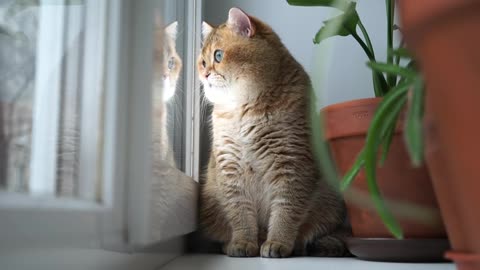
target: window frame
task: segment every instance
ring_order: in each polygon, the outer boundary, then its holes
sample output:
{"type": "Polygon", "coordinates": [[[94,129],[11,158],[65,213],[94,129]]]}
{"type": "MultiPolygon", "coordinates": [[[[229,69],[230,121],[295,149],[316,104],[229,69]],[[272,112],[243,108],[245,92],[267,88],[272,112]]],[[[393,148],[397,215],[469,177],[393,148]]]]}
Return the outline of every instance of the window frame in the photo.
{"type": "Polygon", "coordinates": [[[31,153],[29,191],[31,195],[47,195],[54,196],[56,191],[56,174],[58,139],[58,134],[60,119],[60,108],[62,81],[62,61],[64,50],[64,21],[66,10],[64,0],[60,0],[58,6],[44,6],[45,0],[41,0],[39,8],[38,39],[36,54],[36,65],[34,102],[32,112],[32,149],[31,153]]]}
{"type": "MultiPolygon", "coordinates": [[[[92,41],[92,49],[104,45],[107,50],[101,50],[97,58],[90,56],[91,63],[97,64],[104,70],[99,77],[82,77],[86,87],[91,81],[94,87],[103,87],[105,97],[103,110],[96,112],[103,117],[96,124],[83,123],[81,127],[91,127],[103,124],[102,149],[100,162],[95,164],[94,173],[83,174],[82,177],[102,177],[104,185],[101,190],[102,199],[101,203],[94,203],[89,194],[82,191],[79,199],[56,198],[48,197],[49,193],[25,194],[8,194],[0,191],[0,248],[7,248],[14,244],[22,247],[43,246],[77,248],[94,248],[118,251],[135,251],[167,239],[175,238],[195,230],[197,180],[199,176],[198,160],[200,109],[196,74],[193,57],[200,48],[200,28],[201,0],[185,0],[188,15],[186,33],[195,33],[195,38],[187,40],[188,53],[186,86],[188,90],[186,97],[187,118],[186,157],[191,156],[186,167],[187,176],[183,176],[186,188],[177,189],[175,194],[183,196],[181,201],[173,202],[183,223],[174,228],[175,232],[152,236],[152,230],[163,230],[155,227],[149,222],[152,204],[148,197],[151,184],[151,156],[148,155],[151,135],[151,123],[143,120],[151,117],[151,88],[152,60],[148,53],[153,51],[153,7],[156,0],[122,0],[108,1],[86,0],[85,3],[93,3],[104,6],[104,26],[99,28],[97,34],[105,33],[105,40],[92,41]]],[[[94,149],[86,148],[79,154],[84,156],[78,168],[90,168],[92,162],[86,159],[94,149]]],[[[91,140],[88,134],[81,134],[87,141],[91,140]]],[[[92,95],[89,100],[96,99],[99,95],[92,95]]],[[[91,191],[91,187],[85,187],[84,191],[91,191]]],[[[49,128],[56,127],[51,122],[49,128]]],[[[49,145],[49,150],[55,146],[49,145]]]]}
{"type": "Polygon", "coordinates": [[[201,16],[203,8],[203,4],[202,0],[195,0],[191,1],[187,1],[188,5],[186,14],[187,18],[187,26],[186,33],[193,33],[193,39],[187,39],[185,58],[187,60],[185,66],[187,67],[185,73],[186,78],[185,85],[186,89],[193,89],[193,91],[187,91],[186,109],[187,119],[191,123],[187,125],[186,135],[187,133],[186,152],[186,173],[193,178],[196,182],[200,181],[200,144],[201,104],[201,94],[200,90],[201,86],[198,77],[198,71],[196,67],[197,56],[201,49],[201,29],[202,21],[201,16]]]}
{"type": "Polygon", "coordinates": [[[105,96],[110,97],[111,95],[104,94],[107,85],[104,81],[106,70],[112,67],[106,67],[106,53],[109,48],[107,30],[113,26],[108,24],[108,1],[88,0],[84,0],[86,16],[84,33],[88,33],[84,39],[84,62],[82,74],[83,76],[81,84],[82,88],[82,101],[80,111],[80,142],[78,172],[78,178],[83,180],[78,182],[78,198],[93,201],[97,201],[102,197],[99,192],[106,181],[101,181],[101,157],[103,153],[98,139],[102,131],[102,124],[109,119],[103,114],[102,105],[105,96]],[[99,117],[91,117],[95,115],[99,117]]]}

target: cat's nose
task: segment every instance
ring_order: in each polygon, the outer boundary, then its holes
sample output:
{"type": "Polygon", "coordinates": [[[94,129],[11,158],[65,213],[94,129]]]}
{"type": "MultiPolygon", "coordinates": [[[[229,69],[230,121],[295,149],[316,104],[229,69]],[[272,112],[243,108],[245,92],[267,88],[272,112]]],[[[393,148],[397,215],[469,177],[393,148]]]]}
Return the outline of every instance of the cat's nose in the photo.
{"type": "Polygon", "coordinates": [[[205,78],[208,79],[208,77],[209,77],[211,73],[210,72],[206,72],[208,73],[205,73],[205,78]]]}

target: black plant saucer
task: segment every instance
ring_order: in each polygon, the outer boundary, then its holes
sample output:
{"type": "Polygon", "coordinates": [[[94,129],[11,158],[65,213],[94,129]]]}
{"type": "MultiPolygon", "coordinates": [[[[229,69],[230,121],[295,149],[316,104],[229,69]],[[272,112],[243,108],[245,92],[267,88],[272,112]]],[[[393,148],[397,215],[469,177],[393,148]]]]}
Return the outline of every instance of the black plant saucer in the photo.
{"type": "Polygon", "coordinates": [[[444,256],[445,252],[450,249],[450,245],[448,239],[407,239],[399,240],[391,238],[347,238],[347,244],[350,252],[358,258],[363,260],[376,261],[401,262],[445,262],[447,261],[444,256]]]}

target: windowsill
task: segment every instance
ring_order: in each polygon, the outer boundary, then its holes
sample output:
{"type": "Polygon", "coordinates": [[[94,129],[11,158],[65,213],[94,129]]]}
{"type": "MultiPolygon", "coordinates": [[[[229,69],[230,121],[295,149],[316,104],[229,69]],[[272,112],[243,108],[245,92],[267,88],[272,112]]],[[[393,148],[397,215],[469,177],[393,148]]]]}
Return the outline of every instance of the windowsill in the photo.
{"type": "Polygon", "coordinates": [[[337,269],[384,270],[384,269],[393,270],[455,270],[454,263],[392,263],[363,261],[352,258],[326,258],[302,257],[282,259],[246,258],[232,258],[222,255],[216,255],[208,254],[202,255],[196,254],[194,255],[184,255],[177,258],[165,266],[160,270],[186,270],[190,269],[201,270],[238,270],[255,270],[260,269],[264,270],[309,269],[324,269],[322,270],[337,269]]]}

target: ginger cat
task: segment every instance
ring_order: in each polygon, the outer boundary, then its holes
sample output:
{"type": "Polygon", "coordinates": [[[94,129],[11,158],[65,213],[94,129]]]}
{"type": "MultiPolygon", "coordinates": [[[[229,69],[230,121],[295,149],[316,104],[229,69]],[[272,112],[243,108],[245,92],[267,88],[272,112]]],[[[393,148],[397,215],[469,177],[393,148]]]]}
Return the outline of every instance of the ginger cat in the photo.
{"type": "Polygon", "coordinates": [[[224,243],[224,252],[231,257],[258,256],[276,258],[289,256],[295,251],[296,255],[342,256],[347,254],[343,238],[349,232],[342,231],[345,215],[345,207],[340,195],[322,178],[316,167],[310,143],[310,130],[307,113],[311,84],[307,74],[282,43],[280,39],[268,25],[236,8],[231,8],[227,22],[215,28],[205,23],[203,29],[204,44],[198,60],[199,75],[207,98],[214,106],[212,114],[213,136],[211,155],[205,183],[201,184],[200,217],[201,229],[210,238],[224,243]]]}

